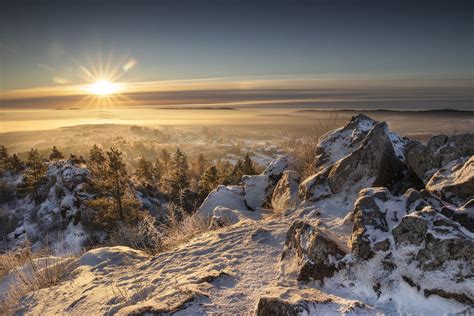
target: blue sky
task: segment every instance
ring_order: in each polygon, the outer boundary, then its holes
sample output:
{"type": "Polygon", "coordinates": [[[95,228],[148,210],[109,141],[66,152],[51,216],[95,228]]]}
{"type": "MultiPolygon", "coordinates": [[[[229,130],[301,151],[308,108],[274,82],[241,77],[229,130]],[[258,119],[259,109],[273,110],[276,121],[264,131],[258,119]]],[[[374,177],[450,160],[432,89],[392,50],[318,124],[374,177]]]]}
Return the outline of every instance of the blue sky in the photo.
{"type": "Polygon", "coordinates": [[[320,78],[376,79],[381,78],[441,80],[473,80],[473,5],[468,1],[216,1],[99,1],[77,0],[55,1],[19,1],[6,2],[0,11],[0,90],[25,89],[66,84],[82,84],[86,82],[79,67],[96,68],[109,62],[108,69],[121,66],[131,59],[137,61],[134,68],[120,76],[120,80],[134,82],[231,77],[314,76],[320,78]]]}

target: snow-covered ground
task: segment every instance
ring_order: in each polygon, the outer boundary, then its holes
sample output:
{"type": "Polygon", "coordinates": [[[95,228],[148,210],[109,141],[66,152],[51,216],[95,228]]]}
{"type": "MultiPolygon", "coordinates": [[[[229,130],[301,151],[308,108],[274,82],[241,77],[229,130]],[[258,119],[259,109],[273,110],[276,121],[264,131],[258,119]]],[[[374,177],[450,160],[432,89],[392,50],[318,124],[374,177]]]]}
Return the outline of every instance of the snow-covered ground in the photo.
{"type": "MultiPolygon", "coordinates": [[[[25,295],[19,313],[48,315],[69,313],[77,315],[122,314],[232,315],[237,314],[279,315],[384,314],[444,315],[458,313],[473,314],[474,280],[472,273],[474,258],[474,235],[473,231],[474,193],[468,190],[474,183],[471,175],[473,148],[468,141],[474,141],[474,135],[446,137],[440,146],[453,148],[448,153],[402,138],[390,131],[386,125],[362,115],[353,118],[345,127],[324,135],[316,150],[319,172],[300,183],[297,190],[298,174],[293,174],[291,158],[280,157],[272,162],[261,175],[244,177],[242,186],[220,186],[210,193],[195,215],[210,218],[210,230],[169,251],[153,256],[125,247],[95,248],[69,263],[67,276],[61,284],[25,295]],[[432,172],[433,166],[439,169],[431,182],[422,182],[426,171],[432,172]],[[440,158],[434,162],[425,153],[431,149],[440,158]]],[[[7,291],[11,274],[0,283],[0,287],[7,291]]]]}

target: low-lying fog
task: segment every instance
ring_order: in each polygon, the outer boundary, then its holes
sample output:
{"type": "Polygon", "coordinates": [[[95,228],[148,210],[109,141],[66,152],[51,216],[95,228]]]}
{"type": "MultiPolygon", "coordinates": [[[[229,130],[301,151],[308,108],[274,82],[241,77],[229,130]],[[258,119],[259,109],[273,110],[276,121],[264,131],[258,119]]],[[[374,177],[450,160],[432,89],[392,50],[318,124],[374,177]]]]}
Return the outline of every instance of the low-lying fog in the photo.
{"type": "MultiPolygon", "coordinates": [[[[242,149],[270,156],[278,152],[281,140],[306,136],[322,125],[333,128],[344,125],[356,111],[326,111],[290,108],[282,109],[242,108],[227,108],[211,109],[207,108],[185,109],[170,108],[164,109],[149,108],[119,109],[104,108],[91,110],[76,109],[56,110],[6,110],[1,113],[0,126],[0,144],[5,145],[11,153],[15,152],[22,153],[33,147],[44,150],[50,149],[55,144],[65,153],[86,154],[94,142],[104,146],[117,146],[134,157],[143,156],[152,158],[155,152],[162,147],[180,147],[190,154],[204,152],[216,159],[224,158],[234,154],[238,156],[242,149]]],[[[375,119],[387,121],[391,129],[400,134],[424,141],[434,134],[449,134],[474,132],[474,112],[448,111],[405,112],[387,111],[361,111],[375,119]]]]}

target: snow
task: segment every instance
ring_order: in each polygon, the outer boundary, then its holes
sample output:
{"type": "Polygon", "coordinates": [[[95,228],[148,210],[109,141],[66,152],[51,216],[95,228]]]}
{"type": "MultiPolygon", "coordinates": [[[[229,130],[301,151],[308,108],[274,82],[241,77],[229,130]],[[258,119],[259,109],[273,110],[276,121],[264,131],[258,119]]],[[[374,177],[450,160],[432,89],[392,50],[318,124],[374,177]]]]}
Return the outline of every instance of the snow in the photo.
{"type": "Polygon", "coordinates": [[[216,189],[211,192],[205,200],[197,211],[195,216],[202,216],[206,218],[212,216],[212,212],[215,208],[219,206],[224,207],[231,209],[244,210],[248,210],[245,204],[244,197],[244,188],[241,186],[229,186],[219,185],[216,189]]]}
{"type": "Polygon", "coordinates": [[[244,176],[243,179],[245,195],[245,203],[250,209],[255,210],[263,206],[265,202],[269,197],[269,191],[270,181],[268,175],[255,175],[253,176],[244,176]]]}

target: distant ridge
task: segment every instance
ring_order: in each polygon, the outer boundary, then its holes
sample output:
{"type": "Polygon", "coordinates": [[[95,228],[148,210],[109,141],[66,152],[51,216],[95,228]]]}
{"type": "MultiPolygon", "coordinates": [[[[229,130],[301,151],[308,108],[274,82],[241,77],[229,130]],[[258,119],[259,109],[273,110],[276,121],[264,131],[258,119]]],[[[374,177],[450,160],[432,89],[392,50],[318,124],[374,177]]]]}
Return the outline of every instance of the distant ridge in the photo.
{"type": "Polygon", "coordinates": [[[161,107],[159,108],[155,108],[155,110],[238,110],[238,109],[230,107],[189,107],[161,107]]]}
{"type": "Polygon", "coordinates": [[[354,112],[373,112],[396,113],[409,113],[414,114],[418,113],[427,114],[431,113],[436,114],[445,113],[458,114],[462,114],[466,113],[470,114],[474,114],[474,110],[470,110],[448,109],[440,109],[418,110],[404,110],[382,109],[326,109],[302,109],[294,111],[296,112],[354,112]]]}

